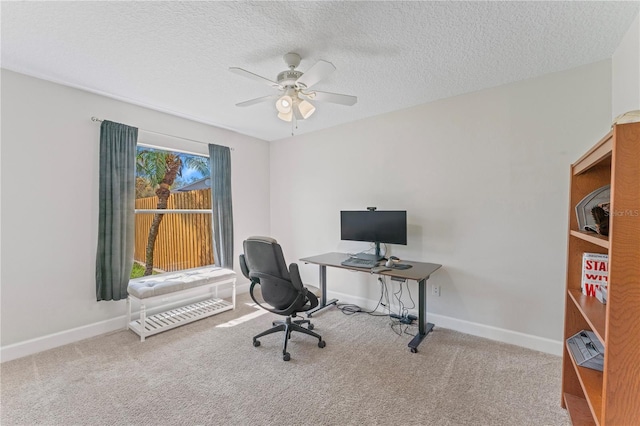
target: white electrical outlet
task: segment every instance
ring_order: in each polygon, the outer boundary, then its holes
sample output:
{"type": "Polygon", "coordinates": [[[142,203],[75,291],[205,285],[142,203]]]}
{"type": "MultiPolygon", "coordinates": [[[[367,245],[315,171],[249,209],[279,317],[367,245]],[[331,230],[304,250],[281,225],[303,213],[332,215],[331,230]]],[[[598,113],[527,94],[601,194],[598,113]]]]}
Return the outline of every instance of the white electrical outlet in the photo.
{"type": "Polygon", "coordinates": [[[439,297],[440,295],[440,287],[441,286],[433,284],[435,285],[432,285],[432,295],[437,296],[439,297]]]}

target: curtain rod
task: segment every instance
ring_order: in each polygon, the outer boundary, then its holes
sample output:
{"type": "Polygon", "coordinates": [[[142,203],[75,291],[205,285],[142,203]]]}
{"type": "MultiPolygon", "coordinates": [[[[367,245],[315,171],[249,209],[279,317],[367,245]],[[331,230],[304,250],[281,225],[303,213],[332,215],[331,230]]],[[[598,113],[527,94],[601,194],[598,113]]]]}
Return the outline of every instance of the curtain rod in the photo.
{"type": "MultiPolygon", "coordinates": [[[[163,136],[179,139],[208,145],[210,143],[197,140],[186,138],[168,134],[152,131],[144,129],[139,129],[145,132],[151,133],[163,136]]],[[[103,122],[103,119],[97,118],[99,117],[92,116],[90,121],[99,122],[103,122]]],[[[230,151],[234,151],[234,147],[229,147],[230,151]]]]}

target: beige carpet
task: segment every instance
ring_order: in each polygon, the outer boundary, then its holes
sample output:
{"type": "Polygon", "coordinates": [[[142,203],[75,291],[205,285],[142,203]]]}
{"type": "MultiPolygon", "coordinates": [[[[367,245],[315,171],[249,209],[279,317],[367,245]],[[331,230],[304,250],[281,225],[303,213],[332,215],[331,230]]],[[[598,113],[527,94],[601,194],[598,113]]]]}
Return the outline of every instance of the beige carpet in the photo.
{"type": "MultiPolygon", "coordinates": [[[[216,326],[257,311],[246,305],[249,297],[241,295],[237,309],[151,337],[143,343],[131,331],[119,331],[2,364],[0,422],[3,426],[44,424],[59,425],[276,425],[284,424],[321,425],[569,425],[568,415],[559,406],[561,358],[436,327],[421,345],[417,354],[411,354],[406,345],[412,336],[394,334],[388,318],[361,314],[346,316],[333,307],[313,318],[317,330],[328,343],[324,349],[317,348],[317,340],[309,336],[294,334],[289,344],[292,361],[284,362],[281,356],[282,333],[263,337],[259,348],[252,347],[252,336],[269,327],[274,315],[266,314],[226,327],[216,326]]],[[[417,327],[406,330],[415,334],[417,327]]]]}

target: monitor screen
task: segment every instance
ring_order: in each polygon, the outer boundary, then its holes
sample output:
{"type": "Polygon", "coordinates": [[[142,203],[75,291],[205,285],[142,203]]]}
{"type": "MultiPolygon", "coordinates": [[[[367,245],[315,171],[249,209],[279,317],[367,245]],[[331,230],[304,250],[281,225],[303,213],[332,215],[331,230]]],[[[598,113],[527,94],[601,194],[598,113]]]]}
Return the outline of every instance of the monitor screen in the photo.
{"type": "Polygon", "coordinates": [[[406,211],[379,211],[341,211],[341,240],[347,240],[406,245],[407,243],[407,228],[406,211]]]}

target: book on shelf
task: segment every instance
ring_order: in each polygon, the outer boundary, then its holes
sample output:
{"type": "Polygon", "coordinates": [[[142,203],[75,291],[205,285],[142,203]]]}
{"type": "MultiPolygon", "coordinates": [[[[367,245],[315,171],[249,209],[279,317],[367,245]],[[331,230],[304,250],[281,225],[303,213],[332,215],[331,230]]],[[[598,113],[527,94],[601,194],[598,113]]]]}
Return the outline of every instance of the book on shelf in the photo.
{"type": "Polygon", "coordinates": [[[568,347],[572,354],[577,365],[601,371],[603,371],[604,363],[604,347],[595,334],[589,330],[583,330],[566,340],[567,341],[568,347]]]}
{"type": "Polygon", "coordinates": [[[595,297],[597,292],[601,291],[602,287],[606,290],[608,283],[608,254],[590,253],[583,253],[582,272],[582,276],[581,287],[582,293],[588,296],[595,297]]]}
{"type": "Polygon", "coordinates": [[[607,293],[607,287],[605,286],[600,286],[600,287],[596,289],[596,297],[602,304],[606,304],[608,296],[607,293]]]}

